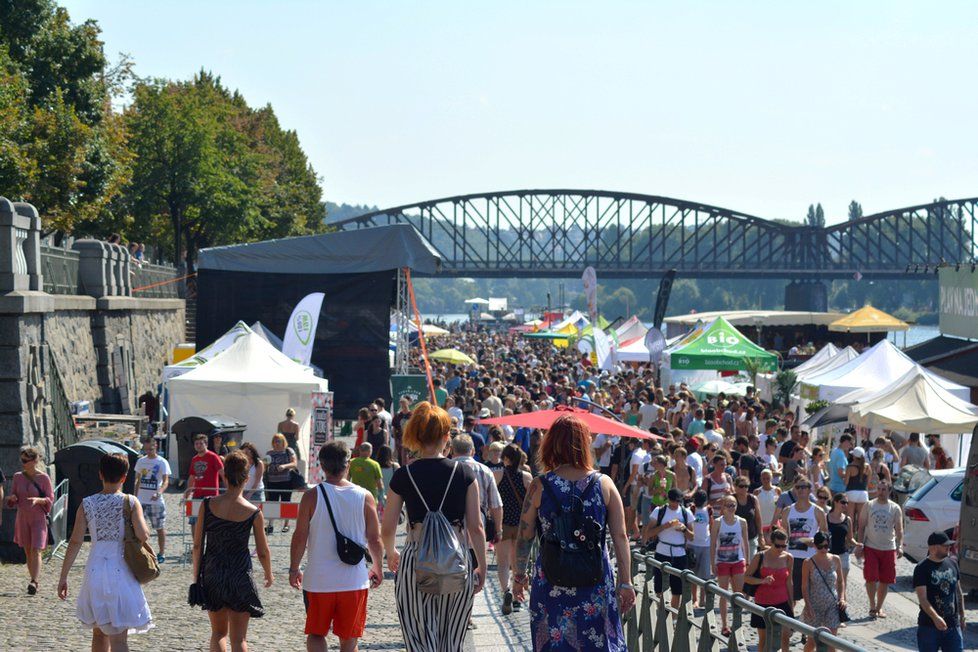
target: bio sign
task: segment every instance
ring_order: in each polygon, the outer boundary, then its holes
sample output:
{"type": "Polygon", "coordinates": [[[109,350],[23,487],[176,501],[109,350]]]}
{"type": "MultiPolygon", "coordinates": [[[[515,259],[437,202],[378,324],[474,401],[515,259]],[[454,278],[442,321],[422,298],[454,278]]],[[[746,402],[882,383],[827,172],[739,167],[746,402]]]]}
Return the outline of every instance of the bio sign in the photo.
{"type": "Polygon", "coordinates": [[[942,334],[978,340],[978,272],[971,272],[971,265],[956,268],[952,267],[942,267],[939,271],[939,290],[940,294],[939,325],[942,334]]]}
{"type": "Polygon", "coordinates": [[[709,345],[721,348],[728,348],[734,346],[740,342],[740,338],[728,331],[722,329],[718,329],[706,335],[706,340],[709,345]]]}

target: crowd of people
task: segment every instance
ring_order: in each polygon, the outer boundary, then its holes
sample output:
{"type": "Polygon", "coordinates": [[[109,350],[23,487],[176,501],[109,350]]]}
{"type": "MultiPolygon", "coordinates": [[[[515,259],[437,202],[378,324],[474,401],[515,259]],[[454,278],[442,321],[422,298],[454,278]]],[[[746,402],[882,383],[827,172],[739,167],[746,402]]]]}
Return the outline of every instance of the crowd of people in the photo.
{"type": "MultiPolygon", "coordinates": [[[[870,618],[887,618],[886,599],[902,549],[902,510],[890,497],[893,477],[903,463],[938,468],[943,463],[918,435],[867,438],[849,429],[835,442],[814,442],[789,410],[766,403],[753,394],[699,400],[683,385],[661,387],[647,365],[602,372],[574,351],[500,334],[458,333],[453,344],[480,362],[470,366],[432,363],[433,401],[400,400],[393,415],[382,398],[360,411],[353,450],[337,440],[321,446],[318,460],[326,481],[308,489],[296,468],[300,456],[288,416],[264,457],[249,442],[228,453],[220,443],[197,435],[185,497],[203,500],[194,525],[192,603],[209,611],[213,649],[247,650],[247,620],[265,613],[251,573],[253,555],[263,567],[265,587],[274,582],[267,536],[274,531],[255,504],[302,491],[291,540],[289,583],[303,594],[308,650],[324,650],[329,631],[339,637],[342,650],[354,650],[366,627],[368,592],[383,583],[383,562],[395,576],[395,596],[407,650],[462,650],[475,596],[486,585],[489,552],[495,553],[502,614],[529,609],[534,650],[626,650],[621,616],[633,607],[632,548],[736,592],[748,592],[757,605],[774,607],[836,633],[848,618],[850,556],[861,558],[870,618]],[[552,408],[561,404],[612,415],[650,434],[648,439],[593,434],[572,412],[557,419],[548,430],[481,423],[487,419],[552,408]],[[395,536],[403,524],[407,543],[398,549],[395,536]]],[[[125,606],[108,587],[113,574],[124,574],[123,521],[130,519],[137,538],[145,542],[156,529],[159,559],[165,560],[165,492],[171,471],[150,438],[136,467],[138,493],[129,510],[121,489],[129,464],[123,456],[105,456],[100,471],[104,489],[80,505],[57,592],[66,598],[68,572],[87,531],[94,541],[76,610],[80,621],[93,628],[93,649],[124,650],[126,633],[151,628],[153,619],[137,582],[124,583],[125,606]]],[[[928,555],[913,576],[921,607],[918,640],[921,650],[961,650],[964,619],[963,598],[946,534],[931,535],[928,555]]],[[[40,533],[51,499],[50,481],[34,469],[38,453],[26,448],[7,506],[18,506],[18,540],[30,557],[46,544],[40,533]]],[[[680,576],[653,571],[653,589],[677,607],[683,589],[680,576]]],[[[719,600],[722,634],[731,633],[727,603],[719,600]]],[[[37,590],[39,562],[29,562],[29,593],[37,590]]],[[[752,615],[751,623],[765,639],[766,619],[752,615]]],[[[707,596],[693,592],[694,608],[705,606],[707,596]]],[[[781,647],[788,650],[788,630],[782,629],[781,647]]]]}

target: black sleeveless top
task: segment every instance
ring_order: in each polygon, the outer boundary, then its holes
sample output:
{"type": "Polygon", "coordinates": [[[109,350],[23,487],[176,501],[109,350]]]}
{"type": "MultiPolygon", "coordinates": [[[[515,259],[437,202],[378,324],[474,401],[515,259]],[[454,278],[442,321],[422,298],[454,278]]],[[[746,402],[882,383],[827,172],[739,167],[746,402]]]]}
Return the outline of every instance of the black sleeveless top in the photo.
{"type": "Polygon", "coordinates": [[[208,497],[203,503],[204,532],[206,537],[201,580],[207,597],[203,608],[210,611],[219,611],[225,608],[238,612],[247,612],[253,617],[260,617],[265,613],[252,577],[252,562],[249,549],[250,535],[258,509],[243,521],[232,521],[220,518],[210,510],[208,497]]]}
{"type": "Polygon", "coordinates": [[[847,543],[847,537],[849,530],[849,522],[847,518],[836,524],[827,518],[828,528],[830,539],[830,544],[829,553],[839,555],[848,552],[847,543]]]}
{"type": "Polygon", "coordinates": [[[746,504],[741,504],[738,499],[735,515],[745,519],[747,523],[748,533],[748,538],[753,538],[758,535],[755,512],[758,508],[757,498],[749,493],[746,504]]]}
{"type": "Polygon", "coordinates": [[[502,470],[503,476],[498,483],[498,488],[503,505],[503,525],[518,527],[526,491],[523,484],[522,470],[504,466],[502,470]]]}

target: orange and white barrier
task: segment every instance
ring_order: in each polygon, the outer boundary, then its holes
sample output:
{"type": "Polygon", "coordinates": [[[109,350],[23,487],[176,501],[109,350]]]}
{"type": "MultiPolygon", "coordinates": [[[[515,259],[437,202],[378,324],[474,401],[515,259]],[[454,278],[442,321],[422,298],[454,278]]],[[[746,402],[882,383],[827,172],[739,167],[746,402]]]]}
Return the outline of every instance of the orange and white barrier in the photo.
{"type": "MultiPolygon", "coordinates": [[[[266,519],[275,519],[296,520],[298,516],[299,502],[283,502],[267,501],[256,504],[266,519]]],[[[203,499],[185,500],[184,515],[187,517],[194,517],[198,516],[203,502],[203,499]]]]}

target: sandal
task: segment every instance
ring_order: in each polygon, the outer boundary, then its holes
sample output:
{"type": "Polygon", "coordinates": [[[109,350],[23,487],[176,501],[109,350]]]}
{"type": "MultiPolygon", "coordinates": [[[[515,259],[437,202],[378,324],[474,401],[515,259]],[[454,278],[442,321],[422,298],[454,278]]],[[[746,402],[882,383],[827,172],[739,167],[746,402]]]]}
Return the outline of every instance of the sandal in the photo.
{"type": "Polygon", "coordinates": [[[35,580],[31,580],[27,587],[27,593],[30,595],[36,595],[38,588],[38,582],[35,580]]]}
{"type": "Polygon", "coordinates": [[[725,637],[729,637],[731,633],[731,631],[730,627],[723,627],[721,631],[721,635],[725,637]]]}
{"type": "Polygon", "coordinates": [[[881,610],[877,610],[876,615],[879,618],[883,619],[887,618],[887,613],[881,610]]]}
{"type": "Polygon", "coordinates": [[[872,619],[876,619],[878,611],[874,609],[870,609],[869,612],[869,618],[872,619]]]}

